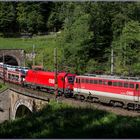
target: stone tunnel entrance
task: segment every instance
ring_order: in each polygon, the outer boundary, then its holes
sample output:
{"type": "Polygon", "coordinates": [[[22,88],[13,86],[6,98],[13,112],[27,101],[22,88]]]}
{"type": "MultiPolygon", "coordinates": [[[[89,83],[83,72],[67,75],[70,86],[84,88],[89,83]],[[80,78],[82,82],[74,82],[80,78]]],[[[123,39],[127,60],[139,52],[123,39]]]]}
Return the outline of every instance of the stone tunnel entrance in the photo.
{"type": "MultiPolygon", "coordinates": [[[[14,59],[14,57],[9,55],[5,55],[4,58],[4,63],[10,65],[18,66],[18,62],[17,61],[15,57],[14,59]]],[[[3,62],[3,56],[0,57],[0,62],[3,62]]]]}
{"type": "Polygon", "coordinates": [[[18,66],[25,66],[25,61],[26,55],[24,54],[26,54],[24,50],[22,49],[0,49],[0,62],[3,62],[3,57],[4,55],[5,63],[6,64],[18,66]]]}
{"type": "Polygon", "coordinates": [[[23,105],[20,105],[17,109],[15,116],[15,118],[21,118],[22,117],[31,115],[32,112],[30,111],[32,110],[28,110],[30,109],[23,105]]]}

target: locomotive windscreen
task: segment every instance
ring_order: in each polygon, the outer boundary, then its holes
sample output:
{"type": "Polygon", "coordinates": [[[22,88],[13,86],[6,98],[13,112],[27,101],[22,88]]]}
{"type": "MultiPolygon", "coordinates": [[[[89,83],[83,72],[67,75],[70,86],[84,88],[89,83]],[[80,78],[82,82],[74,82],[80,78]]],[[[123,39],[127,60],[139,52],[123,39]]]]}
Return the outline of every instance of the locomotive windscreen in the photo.
{"type": "Polygon", "coordinates": [[[70,83],[74,83],[75,76],[68,76],[68,82],[70,83]]]}

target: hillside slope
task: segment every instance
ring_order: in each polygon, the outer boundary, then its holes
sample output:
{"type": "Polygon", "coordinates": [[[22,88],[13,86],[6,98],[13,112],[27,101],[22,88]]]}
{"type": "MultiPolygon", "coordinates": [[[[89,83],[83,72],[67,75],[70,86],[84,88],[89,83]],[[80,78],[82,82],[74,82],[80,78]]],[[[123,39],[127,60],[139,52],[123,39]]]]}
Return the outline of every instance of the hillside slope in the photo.
{"type": "Polygon", "coordinates": [[[41,111],[32,115],[32,116],[19,119],[10,122],[6,122],[0,125],[0,138],[139,138],[140,136],[139,132],[140,130],[139,126],[140,124],[140,118],[138,117],[130,117],[118,116],[114,114],[103,111],[100,111],[95,109],[77,108],[69,106],[65,104],[55,103],[56,102],[51,102],[48,106],[41,111]]]}

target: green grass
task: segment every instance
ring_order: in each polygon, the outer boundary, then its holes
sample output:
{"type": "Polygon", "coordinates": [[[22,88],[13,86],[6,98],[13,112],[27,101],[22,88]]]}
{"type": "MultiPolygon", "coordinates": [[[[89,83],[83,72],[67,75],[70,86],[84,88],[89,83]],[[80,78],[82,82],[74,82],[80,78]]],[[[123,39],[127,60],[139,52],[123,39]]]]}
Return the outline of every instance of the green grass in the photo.
{"type": "Polygon", "coordinates": [[[2,83],[0,83],[0,92],[5,91],[3,90],[7,89],[7,86],[2,83]]]}
{"type": "MultiPolygon", "coordinates": [[[[42,65],[42,61],[45,69],[52,70],[54,69],[54,48],[58,48],[58,59],[61,59],[61,49],[60,44],[58,40],[58,37],[60,36],[54,35],[47,35],[45,36],[37,36],[30,38],[0,38],[0,49],[23,49],[27,52],[25,53],[31,53],[33,49],[33,45],[35,45],[35,50],[36,54],[35,63],[37,65],[42,65]]],[[[33,63],[26,60],[27,63],[27,66],[29,66],[28,64],[31,63],[33,63]]]]}
{"type": "Polygon", "coordinates": [[[129,117],[119,116],[108,112],[96,110],[97,109],[83,108],[77,108],[63,104],[52,102],[48,106],[41,111],[32,115],[32,116],[19,119],[10,122],[6,122],[0,125],[0,138],[140,138],[140,132],[139,134],[140,128],[140,118],[138,117],[129,117]]]}
{"type": "Polygon", "coordinates": [[[55,44],[55,37],[53,35],[49,35],[47,36],[38,36],[30,38],[0,38],[0,49],[26,49],[24,50],[28,51],[32,50],[33,44],[35,45],[35,49],[38,49],[36,50],[48,47],[56,47],[54,46],[55,44]]]}

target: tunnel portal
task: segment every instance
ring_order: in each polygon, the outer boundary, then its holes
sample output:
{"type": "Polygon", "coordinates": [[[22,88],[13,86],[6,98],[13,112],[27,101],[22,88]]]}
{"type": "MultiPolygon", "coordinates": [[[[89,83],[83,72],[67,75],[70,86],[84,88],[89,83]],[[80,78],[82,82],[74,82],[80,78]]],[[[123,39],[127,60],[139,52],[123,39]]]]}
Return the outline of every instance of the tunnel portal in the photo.
{"type": "Polygon", "coordinates": [[[9,55],[5,55],[3,59],[3,56],[0,57],[0,62],[3,62],[4,60],[4,64],[13,65],[14,66],[18,66],[19,65],[16,59],[17,58],[13,58],[15,57],[9,55]]]}
{"type": "Polygon", "coordinates": [[[4,59],[4,63],[7,64],[17,66],[25,66],[25,57],[26,55],[25,50],[21,49],[0,49],[0,62],[3,62],[4,59]]]}
{"type": "Polygon", "coordinates": [[[20,105],[17,109],[16,113],[15,118],[21,118],[22,117],[31,115],[33,113],[29,110],[30,109],[23,105],[20,105]]]}

